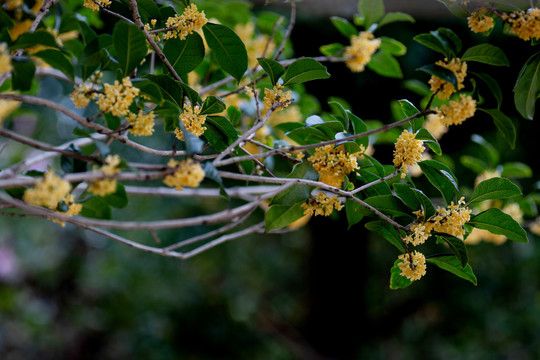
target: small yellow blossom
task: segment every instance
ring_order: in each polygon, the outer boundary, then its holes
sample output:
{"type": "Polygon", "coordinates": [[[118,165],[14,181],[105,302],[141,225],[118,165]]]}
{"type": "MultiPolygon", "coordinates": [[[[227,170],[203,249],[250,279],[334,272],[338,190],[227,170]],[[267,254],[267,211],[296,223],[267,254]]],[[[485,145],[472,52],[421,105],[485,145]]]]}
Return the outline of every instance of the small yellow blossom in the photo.
{"type": "Polygon", "coordinates": [[[450,101],[448,105],[442,105],[439,110],[439,113],[441,117],[440,119],[443,125],[448,126],[454,125],[458,125],[462,124],[465,120],[473,116],[476,110],[476,102],[471,96],[462,94],[459,96],[459,100],[455,101],[450,101]]]}
{"type": "Polygon", "coordinates": [[[11,55],[8,48],[7,44],[3,42],[4,43],[0,43],[0,75],[5,74],[3,73],[10,72],[13,68],[11,62],[11,55]]]}
{"type": "Polygon", "coordinates": [[[195,4],[191,4],[185,8],[183,14],[179,17],[177,13],[174,17],[169,17],[166,22],[167,28],[174,27],[174,29],[168,31],[163,35],[163,39],[166,40],[172,38],[180,38],[180,40],[184,40],[189,34],[202,28],[208,21],[205,15],[204,11],[199,12],[195,4]]]}
{"type": "Polygon", "coordinates": [[[284,91],[281,84],[277,83],[272,90],[265,88],[264,106],[269,109],[275,106],[274,112],[281,110],[288,106],[291,101],[291,91],[284,91]]]}
{"type": "Polygon", "coordinates": [[[517,35],[520,38],[526,41],[530,40],[533,38],[540,39],[540,8],[532,8],[525,11],[518,11],[503,15],[502,19],[506,21],[510,24],[510,33],[517,35]]]}
{"type": "Polygon", "coordinates": [[[168,187],[176,187],[177,190],[181,190],[185,186],[193,188],[198,187],[206,175],[199,162],[197,162],[191,159],[187,159],[180,162],[173,159],[170,159],[167,165],[169,168],[176,169],[172,175],[167,175],[163,181],[168,187]]]}
{"type": "Polygon", "coordinates": [[[458,58],[454,58],[449,61],[445,57],[444,61],[437,61],[436,64],[453,72],[457,80],[457,89],[450,83],[443,80],[438,77],[433,75],[429,81],[430,86],[433,93],[438,92],[438,97],[441,99],[447,99],[455,92],[464,88],[464,80],[467,74],[467,64],[464,60],[463,62],[458,58]]]}
{"type": "Polygon", "coordinates": [[[343,206],[337,196],[327,196],[326,192],[320,191],[315,199],[311,198],[307,199],[305,203],[301,205],[304,209],[304,215],[316,215],[327,216],[331,215],[334,209],[340,211],[343,207],[343,206]]]}
{"type": "Polygon", "coordinates": [[[53,172],[47,172],[44,176],[44,178],[37,181],[33,187],[26,190],[23,196],[24,201],[31,204],[46,207],[54,211],[58,206],[59,202],[66,198],[71,189],[71,184],[59,177],[53,172]]]}
{"type": "Polygon", "coordinates": [[[275,42],[266,34],[255,35],[255,25],[251,22],[244,24],[237,24],[234,29],[236,34],[238,35],[244,44],[248,55],[248,66],[253,67],[258,64],[257,59],[258,58],[272,54],[275,48],[275,42]]]}
{"type": "Polygon", "coordinates": [[[26,33],[31,27],[34,21],[30,19],[26,19],[21,21],[16,22],[14,26],[8,30],[10,36],[13,41],[15,41],[18,37],[24,33],[26,33]]]}
{"type": "MultiPolygon", "coordinates": [[[[117,185],[115,179],[106,179],[98,179],[91,182],[88,187],[88,190],[95,195],[100,196],[105,196],[112,193],[116,192],[117,185]]],[[[120,157],[117,155],[108,155],[105,160],[104,164],[99,171],[106,176],[111,177],[120,172],[120,170],[118,167],[120,164],[120,157]]]]}
{"type": "Polygon", "coordinates": [[[88,79],[77,86],[74,86],[73,91],[70,96],[76,107],[84,108],[84,107],[88,106],[89,102],[96,96],[96,92],[94,87],[99,81],[103,75],[102,71],[97,71],[88,78],[88,79]]]}
{"type": "MultiPolygon", "coordinates": [[[[200,115],[201,109],[199,105],[195,105],[193,108],[190,104],[184,103],[184,111],[179,117],[185,129],[197,137],[199,137],[203,134],[206,129],[207,128],[203,126],[206,120],[206,115],[200,115]]],[[[184,140],[184,136],[182,130],[178,127],[174,132],[179,140],[184,140]]]]}
{"type": "Polygon", "coordinates": [[[127,115],[129,111],[129,107],[139,93],[139,88],[133,87],[129,77],[124,77],[121,84],[116,80],[113,85],[108,84],[104,84],[104,94],[99,94],[97,102],[96,102],[102,112],[109,112],[114,116],[120,116],[127,115]]]}
{"type": "Polygon", "coordinates": [[[150,136],[154,131],[154,114],[151,110],[146,116],[143,111],[144,110],[139,110],[138,114],[131,113],[126,117],[127,121],[132,125],[129,130],[133,135],[138,136],[150,136]]]}
{"type": "MultiPolygon", "coordinates": [[[[56,211],[57,214],[69,217],[79,214],[82,209],[82,205],[78,203],[75,203],[75,199],[74,195],[69,195],[63,200],[68,209],[64,212],[60,211],[56,211]]],[[[62,221],[52,218],[50,218],[50,220],[61,225],[63,227],[65,227],[65,223],[62,221]]]]}
{"type": "MultiPolygon", "coordinates": [[[[314,155],[308,158],[308,161],[312,163],[313,168],[319,173],[319,181],[329,185],[340,188],[344,180],[344,176],[347,175],[354,170],[359,169],[357,162],[357,158],[360,153],[348,154],[343,144],[336,147],[333,145],[328,145],[322,147],[316,148],[314,155]]],[[[362,145],[361,147],[362,154],[365,150],[362,145]]]]}
{"type": "Polygon", "coordinates": [[[109,0],[84,0],[84,7],[86,7],[92,10],[93,11],[99,11],[100,8],[98,4],[96,4],[96,2],[100,4],[101,6],[106,7],[110,6],[111,5],[111,1],[109,0]]]}
{"type": "Polygon", "coordinates": [[[5,118],[6,118],[15,110],[19,107],[21,103],[17,101],[0,99],[0,126],[1,126],[5,118]]]}
{"type": "Polygon", "coordinates": [[[412,252],[414,253],[409,253],[401,254],[398,258],[402,260],[402,262],[398,263],[398,266],[401,271],[401,275],[407,278],[412,281],[418,280],[426,274],[426,265],[425,256],[421,253],[417,251],[412,252]]]}
{"type": "Polygon", "coordinates": [[[423,125],[424,128],[429,131],[430,134],[438,140],[448,131],[448,127],[443,124],[442,116],[439,112],[435,114],[431,114],[427,115],[426,120],[423,125]]]}
{"type": "Polygon", "coordinates": [[[482,7],[471,14],[468,18],[468,25],[473,32],[478,33],[486,32],[492,29],[494,25],[494,21],[492,17],[488,15],[488,11],[486,8],[482,7]]]}
{"type": "Polygon", "coordinates": [[[361,33],[358,35],[351,35],[351,45],[345,48],[344,57],[352,59],[346,61],[346,65],[354,72],[362,72],[366,65],[370,61],[371,57],[377,50],[380,46],[382,40],[375,38],[371,32],[366,31],[361,33]]]}
{"type": "Polygon", "coordinates": [[[398,138],[395,145],[394,158],[393,162],[396,168],[400,167],[402,172],[402,177],[403,179],[408,171],[408,167],[417,164],[417,162],[421,160],[422,153],[425,148],[423,145],[423,141],[416,139],[414,134],[411,133],[407,130],[403,130],[402,134],[398,138]]]}

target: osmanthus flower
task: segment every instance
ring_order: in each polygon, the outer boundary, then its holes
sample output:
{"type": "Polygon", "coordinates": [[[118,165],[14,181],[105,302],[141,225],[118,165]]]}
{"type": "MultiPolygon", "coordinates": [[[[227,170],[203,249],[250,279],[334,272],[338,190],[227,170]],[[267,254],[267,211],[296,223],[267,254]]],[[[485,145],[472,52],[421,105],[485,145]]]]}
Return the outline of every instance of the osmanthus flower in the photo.
{"type": "Polygon", "coordinates": [[[325,146],[316,148],[314,154],[308,160],[319,174],[319,181],[329,185],[340,188],[344,180],[344,176],[347,175],[354,170],[359,169],[357,162],[357,157],[366,150],[361,145],[361,152],[350,154],[346,150],[344,145],[335,146],[333,145],[327,145],[325,146]]]}
{"type": "Polygon", "coordinates": [[[435,64],[452,71],[457,79],[457,89],[453,84],[446,81],[434,75],[433,74],[429,82],[430,86],[433,93],[437,92],[439,98],[444,100],[449,98],[455,92],[464,88],[464,80],[467,74],[467,63],[464,61],[462,61],[458,58],[454,58],[449,61],[446,57],[444,61],[440,60],[435,63],[435,64]]]}
{"type": "Polygon", "coordinates": [[[490,31],[494,26],[494,21],[492,16],[490,16],[488,11],[485,7],[481,7],[472,13],[468,18],[468,25],[471,30],[476,33],[480,33],[490,31]]]}
{"type": "MultiPolygon", "coordinates": [[[[117,184],[115,179],[107,178],[95,180],[89,183],[88,190],[95,195],[100,196],[105,196],[112,193],[116,192],[117,184]]],[[[104,165],[98,171],[104,175],[108,177],[112,177],[120,172],[119,166],[121,161],[119,155],[108,155],[105,160],[104,165]]]]}
{"type": "Polygon", "coordinates": [[[257,58],[263,57],[263,54],[272,54],[275,48],[275,42],[265,34],[255,34],[255,25],[252,21],[245,24],[239,24],[235,25],[234,31],[240,38],[245,45],[248,56],[248,66],[252,67],[258,64],[257,58]]]}
{"type": "Polygon", "coordinates": [[[374,38],[374,35],[368,31],[361,32],[357,35],[351,35],[351,45],[346,47],[344,53],[344,58],[351,58],[346,61],[346,65],[354,72],[362,72],[365,68],[366,64],[368,64],[373,54],[377,51],[382,41],[378,38],[374,38]]]}
{"type": "Polygon", "coordinates": [[[339,211],[342,210],[343,206],[341,202],[337,196],[328,196],[324,191],[320,191],[315,198],[308,198],[305,203],[301,205],[304,209],[304,215],[316,215],[327,216],[331,215],[334,209],[339,211]]]}
{"type": "Polygon", "coordinates": [[[423,145],[423,141],[415,139],[415,134],[410,133],[408,130],[404,130],[398,138],[395,144],[394,157],[393,162],[396,168],[401,168],[402,173],[401,177],[405,178],[406,174],[408,171],[408,167],[415,165],[419,161],[421,160],[422,152],[426,149],[423,145]]]}
{"type": "Polygon", "coordinates": [[[166,22],[167,28],[174,27],[174,29],[168,31],[163,35],[163,39],[178,38],[183,41],[189,34],[202,28],[208,21],[205,15],[204,11],[199,12],[196,5],[192,3],[184,9],[184,12],[179,17],[177,13],[174,17],[169,17],[166,22]]]}
{"type": "Polygon", "coordinates": [[[540,39],[540,8],[531,8],[525,11],[518,11],[507,14],[506,13],[502,15],[502,19],[510,24],[510,33],[517,35],[520,38],[527,41],[533,38],[540,39]]]}
{"type": "Polygon", "coordinates": [[[146,114],[145,115],[143,110],[139,110],[138,114],[132,113],[130,112],[126,119],[130,123],[131,127],[129,128],[129,132],[136,136],[149,136],[153,134],[155,122],[154,121],[154,113],[151,111],[146,114]]]}
{"type": "Polygon", "coordinates": [[[103,7],[107,7],[111,5],[111,1],[109,0],[84,0],[84,7],[86,7],[92,10],[93,11],[99,11],[100,8],[98,4],[96,4],[96,2],[103,6],[103,7]]]}
{"type": "MultiPolygon", "coordinates": [[[[203,126],[206,120],[206,115],[200,115],[201,109],[200,105],[195,105],[194,107],[190,104],[184,102],[184,109],[183,113],[178,117],[187,131],[188,131],[197,137],[199,137],[203,134],[206,129],[207,128],[203,126]]],[[[174,132],[176,136],[179,140],[184,140],[184,136],[182,130],[178,127],[174,132]]]]}
{"type": "Polygon", "coordinates": [[[8,48],[7,44],[5,42],[1,42],[3,43],[0,43],[0,75],[5,74],[3,73],[10,72],[13,68],[11,62],[11,55],[8,48]]]}
{"type": "Polygon", "coordinates": [[[168,187],[176,187],[177,190],[180,190],[184,187],[189,187],[194,188],[199,186],[206,174],[199,163],[189,158],[180,162],[173,159],[169,160],[167,166],[170,168],[175,169],[174,173],[165,177],[163,181],[168,187]]]}
{"type": "MultiPolygon", "coordinates": [[[[78,203],[75,202],[75,198],[74,195],[68,195],[64,200],[63,198],[64,206],[68,208],[67,209],[66,211],[56,211],[57,214],[62,215],[68,217],[79,214],[82,209],[82,205],[78,203]]],[[[59,224],[63,227],[66,226],[64,222],[57,219],[51,218],[49,219],[53,221],[54,222],[59,224]]]]}
{"type": "Polygon", "coordinates": [[[412,281],[418,280],[426,274],[426,265],[425,256],[421,253],[417,251],[411,253],[407,253],[399,255],[398,258],[403,261],[398,263],[398,266],[401,271],[401,275],[407,278],[412,281]]]}
{"type": "Polygon", "coordinates": [[[460,94],[459,96],[459,100],[454,100],[450,101],[448,105],[441,105],[438,111],[437,115],[440,116],[440,120],[444,126],[459,125],[463,123],[467,119],[473,116],[476,110],[476,102],[470,95],[460,94]]]}
{"type": "Polygon", "coordinates": [[[129,77],[124,77],[121,84],[116,80],[113,85],[109,84],[104,84],[104,93],[99,95],[96,102],[102,112],[109,112],[114,116],[122,116],[127,115],[129,111],[129,107],[133,102],[136,96],[138,96],[140,89],[133,87],[129,77]]]}
{"type": "Polygon", "coordinates": [[[53,172],[47,172],[44,176],[44,178],[37,181],[33,187],[25,190],[23,197],[24,201],[31,204],[48,208],[52,210],[56,210],[60,202],[66,198],[71,190],[71,184],[59,177],[53,172]]]}
{"type": "Polygon", "coordinates": [[[97,71],[88,78],[89,79],[74,87],[73,91],[70,96],[76,107],[84,108],[89,105],[90,100],[94,99],[96,95],[96,91],[94,87],[99,81],[102,77],[104,73],[97,71]]]}
{"type": "Polygon", "coordinates": [[[269,109],[275,105],[274,112],[281,110],[288,106],[292,100],[291,99],[291,91],[284,91],[281,84],[277,83],[272,90],[265,88],[264,106],[269,109]]]}

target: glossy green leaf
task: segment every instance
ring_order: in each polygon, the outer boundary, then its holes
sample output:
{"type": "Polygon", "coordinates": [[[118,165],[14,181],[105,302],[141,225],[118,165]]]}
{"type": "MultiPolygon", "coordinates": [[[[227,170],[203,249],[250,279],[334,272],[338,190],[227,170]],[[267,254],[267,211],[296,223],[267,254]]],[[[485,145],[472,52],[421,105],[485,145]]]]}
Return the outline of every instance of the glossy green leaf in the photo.
{"type": "Polygon", "coordinates": [[[322,54],[326,56],[333,56],[335,55],[342,50],[344,46],[342,44],[338,43],[330,43],[332,44],[321,45],[319,49],[322,54]]]}
{"type": "Polygon", "coordinates": [[[443,196],[447,204],[450,204],[456,194],[459,194],[457,180],[448,167],[442,163],[434,160],[426,160],[418,163],[422,171],[427,178],[429,182],[439,190],[443,196]]]}
{"type": "Polygon", "coordinates": [[[380,211],[384,214],[388,216],[400,216],[412,218],[410,214],[410,209],[405,205],[401,201],[398,197],[391,195],[382,195],[378,196],[370,197],[364,200],[368,204],[372,206],[376,209],[380,211]]]}
{"type": "Polygon", "coordinates": [[[514,88],[514,100],[516,108],[523,117],[532,120],[534,117],[536,101],[540,96],[540,51],[530,58],[526,62],[521,70],[515,85],[514,88]]]}
{"type": "Polygon", "coordinates": [[[225,110],[226,109],[226,105],[225,104],[221,98],[217,96],[211,95],[206,98],[201,109],[200,113],[201,115],[206,114],[214,114],[219,113],[225,110]]]}
{"type": "Polygon", "coordinates": [[[406,183],[395,183],[392,185],[396,195],[408,206],[412,209],[416,210],[420,209],[421,205],[420,202],[413,191],[411,185],[406,183]]]}
{"type": "MultiPolygon", "coordinates": [[[[310,195],[312,187],[304,184],[297,184],[284,191],[274,196],[270,201],[270,205],[290,205],[301,201],[305,201],[310,195]]],[[[301,163],[296,165],[288,176],[286,177],[289,178],[316,180],[318,176],[316,171],[311,167],[307,161],[301,163]]]]}
{"type": "Polygon", "coordinates": [[[532,177],[533,173],[532,169],[527,165],[523,163],[519,162],[509,162],[502,165],[502,169],[501,176],[511,178],[525,178],[532,177]]]}
{"type": "Polygon", "coordinates": [[[516,135],[516,130],[512,121],[512,120],[501,111],[497,109],[484,109],[478,108],[482,111],[485,112],[491,116],[499,132],[507,142],[511,149],[515,149],[516,135]]]}
{"type": "Polygon", "coordinates": [[[385,11],[384,5],[382,0],[359,0],[358,4],[358,8],[359,12],[364,19],[365,28],[367,29],[369,28],[383,18],[385,11]]]}
{"type": "Polygon", "coordinates": [[[512,197],[522,195],[521,191],[517,185],[516,185],[508,179],[504,178],[496,177],[481,182],[476,186],[471,196],[470,195],[469,203],[473,203],[490,199],[499,199],[512,197]]]}
{"type": "Polygon", "coordinates": [[[283,81],[283,86],[291,85],[319,79],[325,79],[330,77],[330,75],[327,71],[326,67],[317,61],[311,58],[303,58],[293,62],[287,69],[282,77],[283,81]]]}
{"type": "Polygon", "coordinates": [[[199,33],[193,32],[183,40],[176,38],[170,39],[166,41],[163,50],[165,55],[175,70],[180,75],[184,75],[195,69],[203,60],[205,53],[204,43],[199,33]]]}
{"type": "Polygon", "coordinates": [[[510,64],[508,59],[504,53],[501,49],[493,45],[489,44],[480,44],[467,49],[460,59],[463,61],[469,61],[479,62],[491,65],[498,66],[509,66],[510,64]]]}
{"type": "Polygon", "coordinates": [[[444,270],[448,271],[459,277],[464,279],[476,285],[477,285],[477,279],[468,263],[465,267],[462,267],[459,259],[455,256],[438,256],[434,257],[426,258],[426,262],[433,264],[444,270]]]}
{"type": "Polygon", "coordinates": [[[345,109],[342,104],[336,101],[331,101],[328,103],[336,119],[341,122],[345,131],[348,130],[349,126],[349,119],[347,111],[345,109]]]}
{"type": "Polygon", "coordinates": [[[391,55],[398,56],[402,56],[406,54],[407,50],[406,46],[402,43],[399,41],[395,39],[383,36],[381,38],[380,36],[381,42],[380,49],[385,52],[386,52],[391,55]]]}
{"type": "Polygon", "coordinates": [[[439,144],[437,140],[427,129],[423,128],[421,128],[416,134],[415,138],[424,141],[424,142],[434,153],[438,155],[442,155],[442,151],[439,144]]]}
{"type": "Polygon", "coordinates": [[[38,30],[34,32],[24,32],[10,48],[17,49],[25,49],[29,47],[33,47],[39,45],[47,46],[48,47],[59,48],[59,47],[53,34],[48,31],[44,30],[38,30]]]}
{"type": "Polygon", "coordinates": [[[370,215],[372,213],[363,206],[354,201],[350,199],[346,199],[345,206],[346,217],[348,222],[348,230],[354,225],[358,223],[366,216],[370,215]]]}
{"type": "Polygon", "coordinates": [[[431,32],[433,33],[437,36],[443,39],[443,42],[446,42],[452,50],[455,55],[456,53],[456,55],[461,52],[462,44],[462,42],[460,38],[451,29],[447,28],[441,28],[438,28],[436,32],[431,32]]]}
{"type": "Polygon", "coordinates": [[[123,72],[124,76],[128,76],[136,66],[137,67],[146,56],[147,52],[146,38],[143,33],[136,25],[121,21],[118,21],[115,26],[112,33],[113,41],[113,46],[115,50],[116,56],[123,72]]]}
{"type": "Polygon", "coordinates": [[[425,33],[416,35],[413,39],[419,43],[433,50],[442,54],[447,58],[451,58],[455,57],[456,49],[456,45],[453,41],[453,39],[450,39],[438,31],[432,31],[429,33],[425,33]]]}
{"type": "Polygon", "coordinates": [[[112,218],[111,208],[101,197],[97,196],[93,196],[88,199],[82,203],[82,207],[80,215],[84,217],[102,219],[107,219],[107,220],[112,218]]]}
{"type": "Polygon", "coordinates": [[[358,35],[358,30],[346,19],[337,16],[333,16],[330,18],[332,23],[337,30],[348,39],[353,35],[358,35]]]}
{"type": "Polygon", "coordinates": [[[400,22],[404,21],[413,23],[415,22],[414,18],[410,15],[405,13],[397,12],[392,12],[385,14],[381,21],[379,23],[379,27],[381,27],[388,24],[396,22],[400,22]]]}
{"type": "Polygon", "coordinates": [[[128,204],[128,199],[127,194],[125,188],[122,184],[118,183],[117,184],[116,191],[103,197],[104,202],[108,205],[117,208],[123,208],[127,206],[128,204]]]}
{"type": "Polygon", "coordinates": [[[178,83],[178,85],[182,88],[184,97],[187,97],[190,103],[193,104],[199,104],[199,105],[203,104],[203,102],[200,96],[197,91],[196,91],[192,88],[184,83],[178,83]]]}
{"type": "Polygon", "coordinates": [[[242,78],[248,66],[248,58],[245,46],[236,33],[228,27],[219,24],[207,23],[203,27],[204,36],[219,65],[223,70],[231,75],[238,81],[242,78]]]}
{"type": "Polygon", "coordinates": [[[231,105],[227,107],[227,116],[230,122],[235,126],[237,126],[242,115],[242,113],[236,106],[232,105],[231,105]]]}
{"type": "MultiPolygon", "coordinates": [[[[392,195],[392,192],[389,186],[385,181],[380,183],[376,184],[369,187],[362,191],[368,197],[376,196],[385,195],[392,195]]],[[[360,179],[367,184],[375,181],[380,180],[381,176],[380,176],[374,172],[374,167],[364,167],[358,170],[358,174],[360,175],[360,179]]]]}
{"type": "Polygon", "coordinates": [[[32,82],[36,68],[34,62],[30,58],[26,57],[16,57],[11,59],[11,63],[13,68],[12,73],[12,84],[13,90],[25,91],[29,90],[32,86],[32,82]]]}
{"type": "Polygon", "coordinates": [[[161,91],[164,100],[167,100],[176,103],[181,109],[183,105],[183,92],[182,88],[179,83],[174,80],[169,76],[165,75],[156,75],[148,74],[143,76],[157,85],[161,91]]]}
{"type": "Polygon", "coordinates": [[[257,60],[260,65],[263,69],[268,75],[273,86],[275,86],[280,77],[284,74],[285,68],[278,62],[274,60],[267,58],[258,58],[257,60]]]}
{"type": "Polygon", "coordinates": [[[469,224],[477,228],[487,230],[494,234],[498,234],[506,236],[509,239],[517,242],[521,242],[525,243],[528,242],[527,235],[524,229],[520,226],[518,222],[509,215],[496,208],[491,208],[472,217],[468,223],[469,224]]]}
{"type": "Polygon", "coordinates": [[[150,101],[155,102],[153,103],[159,104],[162,102],[163,98],[160,88],[157,84],[148,79],[136,78],[131,80],[133,86],[139,89],[141,94],[146,96],[150,98],[150,101]]]}
{"type": "Polygon", "coordinates": [[[217,151],[222,151],[226,149],[231,143],[235,141],[238,137],[237,131],[227,118],[220,116],[208,116],[205,122],[206,129],[203,136],[213,148],[217,151]]]}
{"type": "Polygon", "coordinates": [[[464,241],[454,236],[446,235],[439,235],[438,238],[445,242],[449,247],[457,258],[463,268],[468,264],[468,252],[464,241]]]}
{"type": "Polygon", "coordinates": [[[402,78],[403,76],[399,63],[393,56],[388,53],[384,51],[379,51],[372,56],[370,61],[367,65],[368,68],[373,71],[382,76],[393,78],[402,78]]]}
{"type": "Polygon", "coordinates": [[[429,64],[431,65],[426,65],[421,67],[416,70],[421,71],[422,71],[439,78],[454,85],[455,88],[457,85],[457,79],[454,73],[450,70],[445,68],[438,65],[429,64]]]}
{"type": "Polygon", "coordinates": [[[400,259],[397,259],[394,263],[393,267],[391,269],[390,285],[390,289],[400,289],[405,288],[411,285],[412,281],[405,277],[401,275],[401,271],[398,265],[399,264],[404,261],[400,259]]]}
{"type": "Polygon", "coordinates": [[[265,229],[268,232],[273,230],[277,230],[283,228],[304,216],[304,209],[302,205],[305,201],[301,201],[291,205],[274,205],[270,207],[266,214],[265,218],[266,222],[265,229]]]}
{"type": "Polygon", "coordinates": [[[70,78],[70,79],[74,79],[74,69],[72,64],[70,60],[61,52],[57,50],[51,49],[47,49],[38,52],[32,55],[38,57],[44,61],[52,67],[59,70],[70,78]]]}
{"type": "Polygon", "coordinates": [[[406,250],[404,245],[396,229],[391,225],[387,222],[383,220],[379,220],[370,222],[365,225],[366,229],[367,229],[381,236],[393,245],[401,252],[405,252],[406,250]]]}
{"type": "MultiPolygon", "coordinates": [[[[413,116],[419,113],[420,112],[409,100],[405,99],[402,99],[397,101],[403,114],[406,118],[413,116]]],[[[412,120],[412,123],[413,133],[417,133],[418,129],[422,128],[424,120],[424,116],[412,120]]]]}
{"type": "Polygon", "coordinates": [[[137,0],[138,7],[143,23],[149,23],[153,19],[157,20],[157,24],[159,24],[161,20],[161,16],[159,8],[154,0],[137,0]]]}
{"type": "MultiPolygon", "coordinates": [[[[347,115],[351,123],[354,134],[359,134],[368,131],[368,128],[365,122],[361,119],[348,110],[346,110],[347,115]]],[[[361,137],[354,140],[359,145],[363,145],[366,150],[369,144],[369,138],[370,137],[366,136],[365,137],[361,137]]]]}

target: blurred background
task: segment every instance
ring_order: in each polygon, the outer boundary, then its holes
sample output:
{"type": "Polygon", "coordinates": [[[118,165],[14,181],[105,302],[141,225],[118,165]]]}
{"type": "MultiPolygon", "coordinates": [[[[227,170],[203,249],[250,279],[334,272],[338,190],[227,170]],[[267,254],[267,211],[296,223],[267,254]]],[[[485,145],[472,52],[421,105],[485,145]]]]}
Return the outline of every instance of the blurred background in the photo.
{"type": "MultiPolygon", "coordinates": [[[[478,279],[478,287],[432,266],[425,277],[404,290],[389,290],[390,268],[399,253],[382,239],[364,230],[362,222],[348,230],[344,212],[329,218],[316,217],[298,231],[281,235],[246,237],[222,245],[185,262],[144,253],[68,225],[64,228],[42,219],[0,217],[0,359],[395,359],[504,359],[531,360],[540,358],[540,252],[537,235],[529,234],[529,244],[507,242],[499,246],[485,242],[469,247],[470,263],[478,279]]],[[[409,12],[418,21],[388,25],[377,34],[394,37],[408,46],[407,54],[399,59],[406,79],[429,80],[426,75],[414,69],[440,59],[435,54],[411,40],[414,35],[446,26],[458,33],[466,48],[476,42],[489,42],[504,48],[513,67],[487,69],[503,81],[504,108],[517,122],[519,144],[512,152],[494,128],[491,118],[479,114],[443,136],[440,143],[462,186],[472,188],[477,174],[461,165],[460,156],[477,150],[470,134],[479,133],[492,144],[501,161],[534,164],[538,153],[538,122],[522,120],[513,108],[512,88],[521,66],[535,50],[519,39],[502,35],[500,26],[487,38],[469,32],[464,19],[455,18],[437,1],[415,1],[433,12],[416,12],[413,2],[395,1],[387,9],[409,12]]],[[[332,95],[349,102],[355,114],[366,120],[393,121],[390,101],[405,98],[417,104],[422,98],[404,87],[401,80],[383,78],[368,70],[354,75],[342,64],[328,64],[331,79],[306,83],[306,91],[317,97],[323,110],[329,111],[326,101],[332,95]]],[[[357,1],[308,1],[301,7],[291,41],[295,56],[318,56],[320,45],[345,41],[328,20],[330,15],[353,16],[357,1]],[[321,8],[331,3],[333,14],[321,8]]],[[[131,210],[122,210],[121,217],[145,218],[174,217],[212,204],[190,203],[181,210],[172,210],[172,200],[157,199],[149,206],[145,199],[133,198],[131,210]],[[168,209],[162,214],[144,213],[151,208],[168,209]]],[[[526,193],[534,192],[538,179],[538,164],[516,180],[526,193]]],[[[375,157],[384,164],[392,161],[392,144],[377,146],[375,157]]],[[[273,7],[254,2],[253,12],[276,11],[287,16],[288,10],[280,4],[273,7]]],[[[166,243],[187,234],[171,231],[160,234],[166,243]]],[[[51,131],[45,125],[35,131],[51,131]]]]}

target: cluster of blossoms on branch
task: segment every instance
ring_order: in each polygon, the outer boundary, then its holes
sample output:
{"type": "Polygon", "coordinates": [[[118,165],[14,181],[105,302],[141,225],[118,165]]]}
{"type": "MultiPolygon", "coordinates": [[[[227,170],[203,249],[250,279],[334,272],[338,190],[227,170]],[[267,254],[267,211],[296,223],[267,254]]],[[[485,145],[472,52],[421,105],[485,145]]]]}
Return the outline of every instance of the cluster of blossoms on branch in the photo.
{"type": "Polygon", "coordinates": [[[471,14],[468,18],[468,24],[471,30],[476,33],[484,33],[492,30],[495,24],[494,20],[494,16],[497,16],[509,26],[509,33],[515,35],[521,39],[527,41],[534,39],[540,39],[540,8],[531,8],[526,10],[522,10],[509,12],[484,7],[480,7],[471,14]]]}

